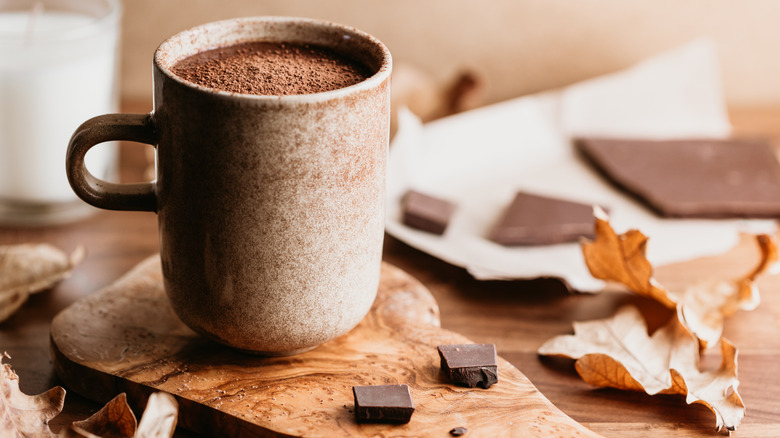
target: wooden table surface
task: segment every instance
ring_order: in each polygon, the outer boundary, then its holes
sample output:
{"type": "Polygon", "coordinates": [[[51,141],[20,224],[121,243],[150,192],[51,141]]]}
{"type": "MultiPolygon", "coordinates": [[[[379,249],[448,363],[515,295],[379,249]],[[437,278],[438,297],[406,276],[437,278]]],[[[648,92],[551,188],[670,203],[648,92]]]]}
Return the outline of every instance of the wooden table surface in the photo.
{"type": "MultiPolygon", "coordinates": [[[[651,326],[660,324],[661,307],[626,293],[614,291],[595,295],[570,293],[559,281],[552,279],[524,281],[475,281],[467,272],[410,247],[389,236],[385,240],[384,258],[419,279],[433,294],[439,303],[443,327],[458,332],[476,342],[494,343],[499,353],[528,377],[549,400],[574,419],[606,437],[644,437],[666,432],[682,437],[714,436],[715,419],[708,409],[699,405],[687,406],[682,396],[653,396],[609,389],[595,389],[583,383],[576,374],[571,361],[540,359],[535,352],[543,342],[556,335],[570,333],[572,321],[611,316],[617,307],[627,303],[642,304],[651,326]]],[[[9,362],[20,376],[20,388],[28,394],[40,393],[59,383],[53,372],[49,349],[49,325],[53,316],[76,300],[112,282],[136,264],[158,250],[156,215],[149,213],[100,211],[85,220],[67,225],[41,228],[0,228],[0,245],[28,242],[47,242],[69,251],[79,245],[87,247],[88,256],[69,278],[50,291],[33,296],[15,316],[0,325],[0,348],[11,355],[9,362]]],[[[739,313],[727,322],[724,335],[739,347],[739,391],[747,407],[747,414],[734,437],[780,437],[780,276],[764,276],[759,282],[763,302],[756,311],[739,313]]],[[[667,287],[674,288],[686,282],[728,272],[741,273],[756,253],[747,239],[726,254],[659,268],[656,277],[667,287]]],[[[780,146],[780,109],[732,109],[731,117],[738,134],[770,137],[780,146]]],[[[54,428],[89,415],[100,407],[70,392],[67,396],[64,412],[52,422],[54,428]]],[[[122,145],[122,176],[125,181],[137,181],[145,165],[141,145],[122,145]]],[[[716,367],[719,359],[707,357],[703,365],[716,367]]],[[[128,108],[139,113],[147,108],[136,105],[128,108]]],[[[179,431],[176,436],[192,436],[185,431],[179,431]]]]}

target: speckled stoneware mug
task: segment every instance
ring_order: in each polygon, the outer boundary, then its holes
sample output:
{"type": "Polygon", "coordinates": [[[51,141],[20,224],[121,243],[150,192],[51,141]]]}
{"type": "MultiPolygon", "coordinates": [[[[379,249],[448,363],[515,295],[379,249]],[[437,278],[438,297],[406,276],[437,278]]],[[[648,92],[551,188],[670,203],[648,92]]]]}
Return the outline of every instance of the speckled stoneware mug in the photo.
{"type": "Polygon", "coordinates": [[[161,257],[165,289],[174,310],[184,323],[201,334],[235,348],[270,355],[288,355],[310,349],[350,330],[365,316],[373,302],[378,288],[383,237],[386,157],[389,138],[391,53],[376,38],[350,27],[302,18],[256,17],[214,22],[185,31],[166,40],[154,54],[154,111],[150,114],[101,115],[84,123],[72,136],[67,155],[67,173],[74,191],[89,204],[106,209],[152,211],[158,213],[161,257]],[[175,76],[170,69],[178,60],[208,49],[250,41],[313,43],[344,53],[368,66],[374,74],[354,86],[313,94],[281,96],[262,96],[230,93],[200,86],[175,76]],[[155,145],[157,154],[157,181],[139,184],[114,184],[96,179],[84,166],[84,155],[95,144],[112,140],[127,140],[155,145]]]}

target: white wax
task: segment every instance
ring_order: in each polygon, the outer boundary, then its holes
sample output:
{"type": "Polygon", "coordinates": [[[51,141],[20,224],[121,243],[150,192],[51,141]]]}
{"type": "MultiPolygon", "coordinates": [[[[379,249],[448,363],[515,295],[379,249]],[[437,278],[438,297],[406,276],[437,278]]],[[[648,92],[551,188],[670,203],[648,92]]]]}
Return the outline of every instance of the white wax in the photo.
{"type": "MultiPolygon", "coordinates": [[[[53,203],[73,201],[76,197],[68,183],[65,172],[65,155],[69,138],[81,123],[96,115],[118,112],[115,85],[118,23],[96,26],[97,18],[71,13],[44,11],[39,14],[30,29],[30,12],[0,12],[0,199],[20,202],[53,203]]],[[[112,145],[99,145],[87,154],[87,167],[95,176],[106,178],[113,172],[116,152],[112,145]]]]}

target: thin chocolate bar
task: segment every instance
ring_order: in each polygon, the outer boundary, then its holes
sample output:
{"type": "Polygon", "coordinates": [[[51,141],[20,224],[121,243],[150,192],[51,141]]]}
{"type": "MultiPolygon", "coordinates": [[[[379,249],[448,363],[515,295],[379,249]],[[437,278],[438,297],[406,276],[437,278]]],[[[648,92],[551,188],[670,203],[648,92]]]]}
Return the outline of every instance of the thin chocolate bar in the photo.
{"type": "Polygon", "coordinates": [[[441,345],[437,347],[441,361],[441,367],[449,377],[451,381],[455,384],[472,388],[478,385],[486,389],[498,381],[497,358],[494,344],[456,344],[452,345],[441,345]]]}
{"type": "Polygon", "coordinates": [[[513,201],[505,211],[502,218],[495,227],[490,235],[490,239],[495,242],[506,246],[523,245],[543,245],[577,241],[582,236],[593,237],[594,233],[593,209],[592,205],[555,198],[536,195],[522,192],[518,192],[513,201]]]}
{"type": "Polygon", "coordinates": [[[440,235],[444,233],[449,223],[451,217],[456,207],[455,204],[446,200],[413,190],[408,190],[402,199],[403,223],[408,226],[424,231],[440,235]]]}
{"type": "Polygon", "coordinates": [[[617,187],[634,196],[661,216],[670,217],[699,218],[759,217],[780,217],[780,163],[767,141],[740,139],[721,140],[711,139],[668,140],[587,139],[578,139],[574,144],[592,166],[617,187]]]}
{"type": "Polygon", "coordinates": [[[355,414],[357,422],[395,423],[400,424],[409,422],[415,409],[408,386],[404,384],[399,385],[384,385],[354,386],[353,391],[355,406],[355,414]]]}

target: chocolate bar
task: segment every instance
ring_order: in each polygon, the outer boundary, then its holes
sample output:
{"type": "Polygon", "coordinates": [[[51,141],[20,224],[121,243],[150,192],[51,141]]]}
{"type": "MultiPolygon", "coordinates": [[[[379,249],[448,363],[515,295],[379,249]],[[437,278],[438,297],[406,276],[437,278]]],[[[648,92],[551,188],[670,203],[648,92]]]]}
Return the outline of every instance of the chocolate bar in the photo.
{"type": "Polygon", "coordinates": [[[449,377],[452,382],[458,385],[470,387],[480,386],[486,389],[498,381],[497,362],[496,350],[494,344],[455,344],[453,345],[441,345],[437,347],[441,360],[441,367],[449,377]]]}
{"type": "Polygon", "coordinates": [[[593,237],[594,233],[593,205],[554,198],[519,192],[504,213],[501,219],[490,234],[490,239],[495,242],[506,246],[523,245],[543,245],[577,241],[582,236],[593,237]]]}
{"type": "Polygon", "coordinates": [[[402,202],[402,207],[403,215],[402,220],[405,225],[424,231],[439,235],[443,234],[447,227],[451,217],[456,207],[454,203],[426,194],[413,190],[409,190],[404,196],[402,202]]]}
{"type": "Polygon", "coordinates": [[[659,215],[670,217],[703,218],[753,217],[780,217],[780,163],[767,141],[738,139],[724,140],[707,139],[675,140],[646,140],[600,139],[578,139],[574,144],[589,162],[617,187],[634,196],[659,215]]]}
{"type": "Polygon", "coordinates": [[[408,386],[404,384],[399,385],[381,385],[359,386],[353,387],[355,407],[356,422],[399,423],[408,423],[415,409],[408,386]]]}

